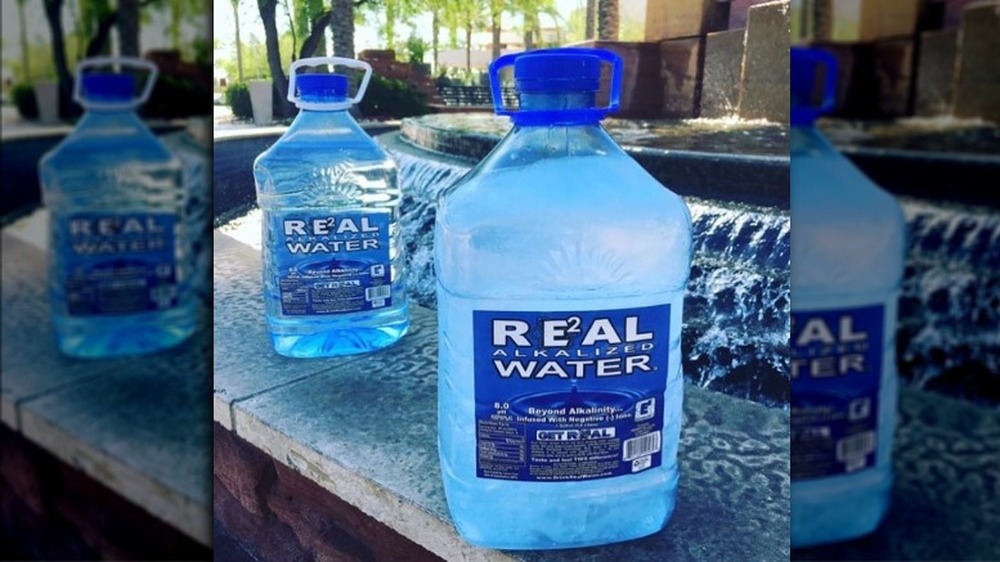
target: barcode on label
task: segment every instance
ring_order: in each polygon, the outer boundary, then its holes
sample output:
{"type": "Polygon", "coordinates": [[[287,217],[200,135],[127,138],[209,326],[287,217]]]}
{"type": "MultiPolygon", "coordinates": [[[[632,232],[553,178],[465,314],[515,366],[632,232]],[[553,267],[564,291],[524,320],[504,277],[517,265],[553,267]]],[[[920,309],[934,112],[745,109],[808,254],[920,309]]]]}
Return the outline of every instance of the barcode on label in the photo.
{"type": "Polygon", "coordinates": [[[843,461],[850,458],[868,454],[875,450],[875,434],[872,430],[838,440],[836,447],[836,457],[838,461],[843,461]]]}
{"type": "Polygon", "coordinates": [[[642,456],[654,453],[659,452],[661,445],[661,435],[659,431],[642,435],[642,436],[626,440],[623,446],[623,461],[628,462],[642,456]]]}
{"type": "Polygon", "coordinates": [[[391,288],[389,285],[384,285],[367,288],[365,290],[365,300],[370,301],[387,298],[390,296],[391,288]]]}

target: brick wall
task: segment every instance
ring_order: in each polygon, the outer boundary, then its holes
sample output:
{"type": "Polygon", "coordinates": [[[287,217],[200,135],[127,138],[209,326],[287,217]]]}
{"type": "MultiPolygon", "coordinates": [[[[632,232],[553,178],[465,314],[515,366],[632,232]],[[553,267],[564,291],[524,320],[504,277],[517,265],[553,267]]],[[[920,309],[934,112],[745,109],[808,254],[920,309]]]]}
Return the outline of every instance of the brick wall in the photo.
{"type": "Polygon", "coordinates": [[[211,560],[211,550],[166,524],[82,472],[68,465],[5,426],[0,427],[0,559],[94,560],[99,559],[138,560],[211,560]]]}
{"type": "MultiPolygon", "coordinates": [[[[287,467],[219,425],[215,423],[214,456],[214,506],[218,535],[220,530],[228,535],[226,542],[252,558],[285,562],[329,561],[334,562],[437,562],[440,558],[322,488],[318,484],[287,467]]],[[[227,556],[217,552],[217,559],[222,560],[227,556]]],[[[237,552],[227,559],[233,560],[239,557],[237,552]]]]}

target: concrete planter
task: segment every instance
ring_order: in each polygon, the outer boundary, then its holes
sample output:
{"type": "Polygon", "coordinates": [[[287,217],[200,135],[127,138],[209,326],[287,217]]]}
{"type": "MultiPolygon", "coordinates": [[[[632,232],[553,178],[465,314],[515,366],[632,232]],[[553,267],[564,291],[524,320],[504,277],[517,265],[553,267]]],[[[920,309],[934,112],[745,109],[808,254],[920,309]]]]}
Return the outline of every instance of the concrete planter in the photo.
{"type": "Polygon", "coordinates": [[[39,122],[42,124],[54,124],[59,122],[59,94],[58,83],[54,80],[39,80],[34,84],[34,88],[39,115],[39,122]]]}
{"type": "Polygon", "coordinates": [[[271,80],[251,80],[248,84],[249,94],[250,94],[254,123],[257,125],[267,125],[272,123],[273,119],[273,89],[271,80]]]}

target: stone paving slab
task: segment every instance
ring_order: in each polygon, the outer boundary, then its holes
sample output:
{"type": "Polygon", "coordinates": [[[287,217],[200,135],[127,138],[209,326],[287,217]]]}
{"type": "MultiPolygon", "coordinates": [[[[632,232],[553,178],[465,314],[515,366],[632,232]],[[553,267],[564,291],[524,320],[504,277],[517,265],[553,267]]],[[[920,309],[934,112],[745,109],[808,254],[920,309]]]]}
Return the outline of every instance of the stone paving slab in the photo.
{"type": "Polygon", "coordinates": [[[72,466],[77,467],[111,489],[203,544],[211,544],[211,431],[208,399],[211,375],[208,369],[211,342],[208,327],[202,327],[192,338],[174,350],[142,359],[132,359],[98,377],[42,395],[20,406],[21,430],[24,435],[72,466]]]}
{"type": "MultiPolygon", "coordinates": [[[[260,272],[260,254],[258,250],[217,231],[214,238],[214,380],[213,419],[228,429],[232,429],[231,404],[268,390],[361,360],[362,356],[348,356],[335,358],[295,359],[281,356],[274,352],[266,329],[260,272]]],[[[406,338],[418,337],[433,329],[434,314],[422,308],[411,313],[411,326],[406,338]]]]}
{"type": "Polygon", "coordinates": [[[59,353],[51,330],[45,282],[45,254],[38,248],[5,232],[2,236],[2,302],[3,325],[2,332],[2,418],[4,423],[17,430],[20,426],[18,411],[20,403],[48,392],[92,378],[122,365],[124,361],[120,359],[97,361],[80,361],[69,359],[59,353]]]}
{"type": "Polygon", "coordinates": [[[69,464],[203,544],[211,544],[210,420],[208,416],[210,335],[207,323],[185,344],[151,356],[100,360],[72,360],[58,353],[51,325],[46,285],[44,243],[25,241],[31,231],[4,232],[2,236],[3,388],[3,422],[69,464]]]}

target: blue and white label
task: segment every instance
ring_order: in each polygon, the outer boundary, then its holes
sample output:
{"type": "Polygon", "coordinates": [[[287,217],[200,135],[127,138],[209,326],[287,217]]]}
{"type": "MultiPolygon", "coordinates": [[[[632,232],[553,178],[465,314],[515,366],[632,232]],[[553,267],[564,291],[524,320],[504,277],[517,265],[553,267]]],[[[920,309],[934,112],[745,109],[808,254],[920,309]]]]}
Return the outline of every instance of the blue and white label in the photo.
{"type": "Polygon", "coordinates": [[[884,320],[884,305],[838,310],[792,311],[791,372],[792,480],[826,477],[856,472],[875,465],[878,446],[877,420],[882,363],[884,320]]]}
{"type": "Polygon", "coordinates": [[[358,312],[390,307],[392,303],[391,272],[389,253],[389,214],[383,213],[346,212],[337,214],[274,214],[272,231],[276,233],[276,249],[271,253],[277,261],[278,283],[282,315],[325,315],[358,312]]]}
{"type": "Polygon", "coordinates": [[[161,213],[131,213],[125,214],[79,213],[57,218],[55,222],[57,249],[61,254],[58,260],[68,315],[73,316],[89,316],[138,313],[168,309],[177,305],[178,294],[175,250],[174,215],[161,213]]]}
{"type": "Polygon", "coordinates": [[[630,309],[573,312],[473,311],[477,452],[477,476],[481,478],[529,481],[579,481],[631,474],[661,465],[664,398],[668,365],[670,304],[630,309]]]}

